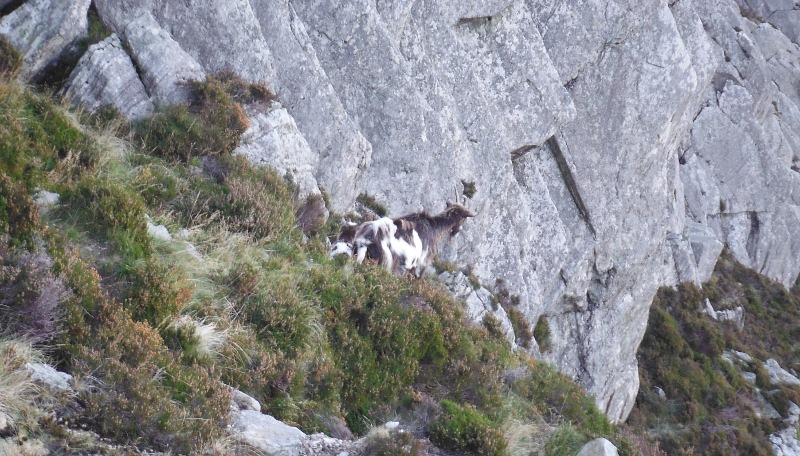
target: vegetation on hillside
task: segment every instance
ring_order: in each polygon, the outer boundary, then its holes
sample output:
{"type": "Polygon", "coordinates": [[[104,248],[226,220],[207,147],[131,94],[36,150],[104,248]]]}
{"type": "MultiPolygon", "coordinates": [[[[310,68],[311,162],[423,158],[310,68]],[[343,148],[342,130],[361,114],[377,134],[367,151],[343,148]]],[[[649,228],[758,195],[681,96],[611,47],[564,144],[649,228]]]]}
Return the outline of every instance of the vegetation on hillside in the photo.
{"type": "Polygon", "coordinates": [[[788,290],[781,285],[742,266],[725,253],[719,260],[711,280],[700,289],[687,283],[675,289],[661,289],[653,304],[646,333],[638,353],[641,384],[635,407],[628,421],[632,434],[647,435],[667,454],[729,455],[734,454],[768,455],[773,453],[769,435],[788,427],[782,420],[788,417],[788,401],[800,404],[800,388],[786,385],[772,385],[762,363],[772,357],[785,369],[800,371],[800,290],[797,285],[788,290]],[[744,308],[744,329],[739,330],[734,322],[713,320],[701,311],[707,298],[715,310],[733,309],[740,306],[744,308]],[[729,350],[745,352],[755,359],[746,366],[723,359],[723,353],[729,350]],[[763,411],[759,396],[781,414],[781,418],[769,418],[763,411]],[[743,371],[755,373],[755,384],[748,383],[742,376],[743,371]]]}
{"type": "Polygon", "coordinates": [[[11,454],[32,454],[31,444],[65,453],[147,450],[211,454],[225,438],[232,386],[256,397],[266,412],[307,432],[323,431],[331,435],[366,434],[373,425],[397,418],[415,430],[412,440],[374,437],[370,442],[384,454],[416,454],[421,439],[456,452],[486,455],[519,454],[574,454],[588,439],[603,435],[617,442],[624,452],[633,452],[585,393],[567,377],[513,350],[491,319],[479,327],[464,320],[461,306],[435,281],[399,278],[373,265],[358,265],[327,259],[324,228],[303,231],[297,226],[306,206],[319,200],[299,197],[295,187],[271,169],[255,167],[231,154],[247,124],[241,102],[269,103],[272,96],[264,86],[246,84],[229,73],[190,84],[197,96],[190,105],[163,109],[144,121],[129,124],[109,109],[80,119],[43,94],[36,93],[13,81],[19,66],[12,51],[0,44],[0,179],[0,331],[0,411],[14,423],[0,432],[0,448],[11,454]],[[49,397],[19,371],[24,360],[45,358],[75,377],[75,396],[49,397]],[[41,213],[33,196],[43,189],[61,195],[58,205],[41,213]],[[166,225],[173,238],[170,242],[149,236],[148,223],[166,225]],[[127,449],[119,450],[92,436],[99,436],[127,449]]]}

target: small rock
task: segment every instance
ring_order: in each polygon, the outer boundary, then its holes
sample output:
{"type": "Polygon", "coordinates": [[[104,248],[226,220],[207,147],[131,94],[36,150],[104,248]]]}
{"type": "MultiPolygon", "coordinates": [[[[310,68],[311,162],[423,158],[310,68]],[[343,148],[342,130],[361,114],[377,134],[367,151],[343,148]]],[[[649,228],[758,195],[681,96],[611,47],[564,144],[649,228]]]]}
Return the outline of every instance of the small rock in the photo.
{"type": "Polygon", "coordinates": [[[393,429],[397,428],[400,424],[398,421],[389,421],[383,426],[387,429],[393,429]]]}
{"type": "Polygon", "coordinates": [[[232,396],[231,407],[238,411],[245,410],[250,410],[254,411],[261,412],[261,405],[258,400],[237,389],[232,389],[232,396]]]}
{"type": "Polygon", "coordinates": [[[45,386],[54,391],[60,392],[63,391],[69,391],[72,389],[68,382],[72,379],[72,376],[66,373],[60,372],[47,364],[37,363],[26,363],[24,367],[29,372],[32,379],[41,383],[45,386]]]}
{"type": "Polygon", "coordinates": [[[0,432],[4,431],[7,428],[12,424],[12,419],[6,414],[2,412],[0,412],[0,432]]]}
{"type": "Polygon", "coordinates": [[[662,388],[658,387],[655,387],[655,390],[660,399],[665,400],[666,400],[666,396],[665,392],[662,388]]]}
{"type": "Polygon", "coordinates": [[[161,241],[168,242],[172,241],[172,237],[166,227],[162,225],[156,225],[148,221],[147,226],[148,234],[153,238],[161,241]]]}
{"type": "Polygon", "coordinates": [[[618,456],[618,450],[611,442],[604,438],[598,438],[587,443],[580,451],[577,456],[618,456]]]}
{"type": "Polygon", "coordinates": [[[43,190],[39,190],[34,196],[36,204],[43,208],[49,208],[58,204],[60,199],[60,195],[56,193],[50,192],[43,190]]]}
{"type": "Polygon", "coordinates": [[[756,385],[756,374],[751,372],[742,372],[742,378],[748,383],[752,385],[756,385]]]}
{"type": "Polygon", "coordinates": [[[741,361],[745,363],[750,363],[754,360],[753,359],[749,354],[742,352],[734,350],[731,350],[731,353],[737,358],[741,361]]]}

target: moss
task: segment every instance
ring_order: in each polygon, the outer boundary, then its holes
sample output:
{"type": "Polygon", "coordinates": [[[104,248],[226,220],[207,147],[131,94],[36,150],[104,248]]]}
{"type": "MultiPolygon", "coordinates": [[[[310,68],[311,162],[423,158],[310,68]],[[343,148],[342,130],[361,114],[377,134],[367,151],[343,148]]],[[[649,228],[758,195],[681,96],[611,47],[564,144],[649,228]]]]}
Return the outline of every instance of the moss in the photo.
{"type": "Polygon", "coordinates": [[[538,319],[533,331],[533,338],[536,340],[540,350],[542,353],[546,353],[550,351],[551,346],[550,335],[550,331],[549,324],[545,315],[541,315],[538,319]]]}
{"type": "Polygon", "coordinates": [[[357,202],[366,208],[372,211],[381,218],[387,216],[388,212],[387,208],[382,204],[378,202],[375,198],[365,193],[361,193],[357,198],[357,202]]]}

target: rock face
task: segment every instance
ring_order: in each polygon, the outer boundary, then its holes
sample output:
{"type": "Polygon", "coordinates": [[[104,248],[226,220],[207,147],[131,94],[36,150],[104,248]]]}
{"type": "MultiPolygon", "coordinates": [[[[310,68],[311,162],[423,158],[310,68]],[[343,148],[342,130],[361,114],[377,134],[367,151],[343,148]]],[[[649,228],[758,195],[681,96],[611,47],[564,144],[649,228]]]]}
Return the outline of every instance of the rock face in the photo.
{"type": "Polygon", "coordinates": [[[142,81],[157,105],[178,104],[187,102],[190,94],[189,89],[183,83],[193,80],[205,80],[205,74],[200,65],[173,40],[169,33],[162,29],[149,12],[145,11],[125,27],[124,36],[138,67],[142,74],[142,81]]]}
{"type": "Polygon", "coordinates": [[[30,0],[0,20],[0,35],[5,37],[22,53],[24,60],[22,77],[29,80],[60,56],[68,46],[80,37],[86,35],[88,26],[87,13],[92,0],[75,0],[67,2],[56,0],[30,0]]]}
{"type": "MultiPolygon", "coordinates": [[[[476,189],[469,205],[480,213],[441,253],[444,258],[471,268],[483,283],[502,278],[531,323],[547,314],[552,348],[544,357],[584,385],[614,422],[626,418],[639,387],[635,353],[643,335],[652,298],[659,286],[706,281],[724,244],[743,263],[789,286],[800,273],[800,56],[796,5],[788,0],[598,0],[590,2],[512,0],[470,1],[419,0],[415,2],[256,0],[172,2],[165,0],[94,0],[100,16],[119,36],[149,99],[156,105],[185,101],[187,94],[180,82],[228,68],[251,80],[266,82],[278,95],[280,106],[251,107],[252,129],[239,152],[292,174],[306,191],[326,190],[336,211],[347,210],[361,191],[374,196],[396,214],[417,210],[440,211],[454,187],[476,189]]],[[[96,60],[96,47],[72,78],[100,84],[77,99],[102,98],[122,107],[143,96],[121,95],[120,81],[104,83],[113,67],[96,60]]],[[[110,49],[120,76],[139,88],[121,53],[110,49]]],[[[26,24],[16,12],[0,20],[0,30],[21,29],[7,24],[26,24]]],[[[46,8],[39,14],[55,20],[65,13],[46,8]]],[[[30,0],[19,11],[47,4],[46,0],[30,0]]],[[[26,60],[26,72],[34,71],[39,57],[26,60]]]]}
{"type": "Polygon", "coordinates": [[[293,182],[298,185],[301,194],[320,194],[314,172],[317,168],[319,158],[299,130],[294,120],[279,103],[275,103],[265,111],[256,109],[252,107],[247,110],[251,125],[243,135],[240,146],[233,153],[240,154],[248,158],[252,163],[271,166],[283,175],[289,175],[293,182]]]}

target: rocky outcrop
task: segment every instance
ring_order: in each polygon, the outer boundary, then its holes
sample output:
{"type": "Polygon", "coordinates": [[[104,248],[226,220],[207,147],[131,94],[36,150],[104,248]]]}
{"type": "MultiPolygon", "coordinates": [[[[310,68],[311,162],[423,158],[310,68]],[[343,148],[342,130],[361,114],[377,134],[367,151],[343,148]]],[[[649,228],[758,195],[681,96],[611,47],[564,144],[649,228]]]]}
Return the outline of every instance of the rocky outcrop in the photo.
{"type": "MultiPolygon", "coordinates": [[[[671,1],[601,0],[591,3],[509,0],[450,2],[430,0],[411,2],[256,0],[173,2],[162,0],[95,0],[99,15],[119,36],[138,74],[134,77],[129,66],[117,73],[134,87],[138,77],[154,105],[185,101],[186,93],[180,82],[228,68],[253,81],[266,82],[277,94],[281,104],[248,107],[252,125],[239,152],[277,167],[310,192],[325,189],[335,210],[347,210],[361,191],[378,198],[394,215],[423,208],[437,212],[455,187],[475,187],[470,205],[480,213],[440,254],[458,264],[469,264],[479,279],[488,284],[501,277],[529,320],[548,315],[551,349],[543,356],[584,385],[614,422],[626,418],[639,386],[635,353],[645,329],[650,303],[658,287],[688,281],[700,284],[708,279],[723,245],[741,262],[789,286],[800,272],[800,59],[795,5],[779,0],[691,0],[671,1]]],[[[131,104],[105,73],[117,71],[97,60],[104,54],[95,47],[72,79],[96,80],[99,86],[76,98],[108,100],[119,107],[131,104]]],[[[116,50],[115,65],[128,65],[116,50]]]]}
{"type": "Polygon", "coordinates": [[[116,34],[112,34],[110,37],[89,48],[72,73],[65,93],[68,100],[91,111],[109,105],[116,107],[126,118],[137,119],[153,113],[154,106],[147,93],[134,65],[116,34]]]}
{"type": "Polygon", "coordinates": [[[21,74],[24,79],[33,78],[50,64],[57,60],[68,47],[79,38],[86,35],[88,25],[87,14],[91,0],[77,0],[66,2],[55,0],[30,0],[0,20],[0,36],[5,36],[23,55],[24,63],[21,74]]]}

